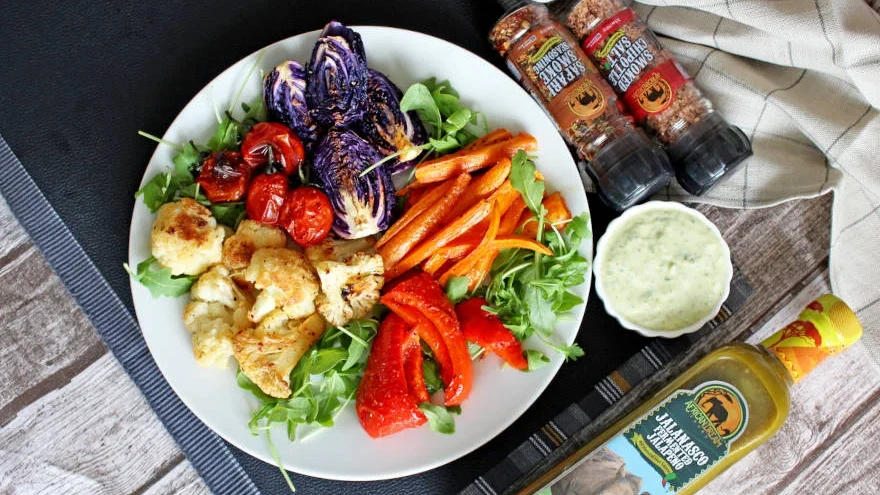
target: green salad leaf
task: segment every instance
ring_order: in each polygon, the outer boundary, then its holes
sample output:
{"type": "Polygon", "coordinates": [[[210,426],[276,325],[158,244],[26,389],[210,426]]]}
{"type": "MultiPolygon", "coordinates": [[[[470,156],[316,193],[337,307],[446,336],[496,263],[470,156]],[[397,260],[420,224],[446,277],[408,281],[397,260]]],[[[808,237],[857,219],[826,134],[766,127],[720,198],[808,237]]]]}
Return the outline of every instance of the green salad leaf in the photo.
{"type": "MultiPolygon", "coordinates": [[[[410,86],[404,93],[400,103],[400,110],[404,112],[415,111],[424,124],[429,134],[427,143],[416,148],[425,151],[422,160],[433,154],[438,155],[454,152],[488,132],[488,122],[481,112],[462,106],[459,94],[448,81],[439,82],[433,77],[410,86]]],[[[362,177],[382,164],[412,150],[404,149],[392,154],[373,164],[361,173],[362,177]]]]}
{"type": "Polygon", "coordinates": [[[378,329],[378,321],[371,318],[350,321],[346,326],[328,329],[317,343],[300,360],[291,373],[291,396],[283,399],[267,396],[240,371],[236,374],[239,387],[252,393],[260,403],[249,423],[251,433],[255,435],[271,429],[273,425],[281,423],[286,426],[288,437],[291,441],[333,425],[338,415],[353,398],[365,368],[369,346],[378,329]],[[300,429],[310,428],[310,433],[300,434],[300,429]]]}
{"type": "Polygon", "coordinates": [[[171,270],[168,268],[153,266],[158,264],[157,260],[152,256],[137,265],[134,270],[126,263],[122,264],[124,268],[134,280],[138,281],[148,289],[153,297],[177,297],[187,293],[194,282],[198,277],[194,276],[181,275],[177,276],[171,274],[171,270]]]}
{"type": "Polygon", "coordinates": [[[443,434],[453,434],[455,431],[455,423],[452,414],[460,414],[461,410],[459,406],[446,407],[428,402],[422,402],[418,407],[427,416],[429,427],[434,431],[443,434]]]}
{"type": "MultiPolygon", "coordinates": [[[[546,208],[541,204],[545,189],[543,181],[536,179],[536,168],[524,151],[520,150],[513,158],[510,176],[511,184],[519,192],[538,223],[536,240],[548,246],[554,255],[547,256],[524,249],[508,249],[501,252],[493,264],[490,283],[486,290],[486,297],[490,307],[521,342],[534,334],[550,347],[561,353],[569,360],[583,356],[584,352],[577,344],[567,345],[554,342],[552,338],[557,322],[584,301],[570,290],[585,282],[589,269],[589,262],[578,250],[582,243],[592,238],[587,213],[576,216],[561,231],[555,226],[545,232],[546,208]]],[[[539,351],[529,350],[527,354],[530,370],[545,365],[549,362],[539,351]]]]}

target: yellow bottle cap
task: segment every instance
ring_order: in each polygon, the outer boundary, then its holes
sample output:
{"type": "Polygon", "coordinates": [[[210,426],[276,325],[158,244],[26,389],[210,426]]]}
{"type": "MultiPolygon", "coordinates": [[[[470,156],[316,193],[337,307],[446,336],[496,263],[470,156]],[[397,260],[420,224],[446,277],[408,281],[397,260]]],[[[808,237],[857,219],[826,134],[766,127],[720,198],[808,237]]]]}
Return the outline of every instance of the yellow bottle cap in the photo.
{"type": "Polygon", "coordinates": [[[795,384],[826,358],[841,352],[859,340],[862,335],[862,327],[855,314],[842,300],[831,294],[826,294],[813,301],[802,311],[797,319],[778,332],[760,343],[776,354],[789,372],[795,384]]]}

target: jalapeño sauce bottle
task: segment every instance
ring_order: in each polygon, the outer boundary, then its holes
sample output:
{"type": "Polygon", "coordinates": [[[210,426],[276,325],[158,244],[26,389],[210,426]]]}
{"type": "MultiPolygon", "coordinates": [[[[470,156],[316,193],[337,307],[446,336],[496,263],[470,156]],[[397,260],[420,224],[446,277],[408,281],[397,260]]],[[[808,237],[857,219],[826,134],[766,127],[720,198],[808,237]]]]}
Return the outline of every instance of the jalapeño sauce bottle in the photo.
{"type": "Polygon", "coordinates": [[[789,414],[789,389],[827,357],[842,352],[861,337],[862,328],[854,313],[843,301],[830,294],[820,297],[808,305],[795,321],[762,342],[760,346],[737,343],[728,344],[707,355],[642,405],[528,486],[524,493],[565,494],[606,493],[608,483],[621,485],[615,493],[627,493],[657,495],[694,493],[731,465],[775,434],[789,414]],[[611,480],[605,475],[610,465],[614,472],[611,480]]]}

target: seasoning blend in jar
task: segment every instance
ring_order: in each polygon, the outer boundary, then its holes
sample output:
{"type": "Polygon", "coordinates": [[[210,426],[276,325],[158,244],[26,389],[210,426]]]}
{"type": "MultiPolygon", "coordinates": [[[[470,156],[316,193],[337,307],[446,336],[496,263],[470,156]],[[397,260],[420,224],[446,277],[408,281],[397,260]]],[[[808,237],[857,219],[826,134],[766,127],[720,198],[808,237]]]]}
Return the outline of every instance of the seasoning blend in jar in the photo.
{"type": "Polygon", "coordinates": [[[701,195],[752,154],[751,144],[743,132],[725,121],[669,52],[660,43],[644,21],[621,0],[565,0],[553,8],[560,9],[566,26],[581,40],[583,49],[624,102],[636,121],[652,131],[663,144],[675,168],[678,181],[690,194],[701,195]]]}
{"type": "Polygon", "coordinates": [[[587,161],[586,171],[596,184],[600,197],[612,207],[621,210],[645,200],[671,180],[673,172],[666,154],[634,125],[632,117],[627,114],[613,91],[579,47],[573,37],[561,24],[553,20],[547,8],[541,5],[531,4],[512,11],[500,20],[491,31],[489,37],[495,48],[506,59],[508,68],[554,120],[561,133],[581,158],[587,161]]]}
{"type": "Polygon", "coordinates": [[[637,493],[645,495],[692,494],[770,437],[781,427],[789,413],[789,389],[826,358],[846,350],[862,336],[862,329],[857,317],[845,303],[829,293],[811,302],[794,321],[756,346],[740,343],[729,344],[713,351],[679,376],[649,400],[527,487],[523,493],[532,493],[544,487],[542,492],[556,495],[598,493],[597,482],[609,465],[614,466],[615,481],[622,484],[615,493],[637,493]]]}

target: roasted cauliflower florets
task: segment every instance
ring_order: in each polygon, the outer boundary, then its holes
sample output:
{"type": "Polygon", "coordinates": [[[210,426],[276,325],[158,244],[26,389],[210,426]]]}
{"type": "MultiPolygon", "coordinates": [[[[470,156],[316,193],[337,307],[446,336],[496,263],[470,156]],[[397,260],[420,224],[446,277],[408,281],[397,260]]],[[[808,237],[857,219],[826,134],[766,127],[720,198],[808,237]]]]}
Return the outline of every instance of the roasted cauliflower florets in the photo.
{"type": "Polygon", "coordinates": [[[243,220],[239,225],[236,233],[226,239],[223,245],[222,254],[222,263],[227,267],[234,270],[247,268],[255,251],[261,248],[281,248],[287,245],[287,235],[281,228],[265,225],[253,220],[243,220]]]}
{"type": "Polygon", "coordinates": [[[233,354],[232,338],[236,331],[234,323],[234,311],[217,302],[194,301],[187,304],[184,311],[184,324],[188,331],[192,333],[192,340],[193,350],[197,363],[203,366],[213,366],[224,370],[228,365],[228,360],[233,354]]]}
{"type": "Polygon", "coordinates": [[[199,275],[221,260],[222,246],[225,232],[208,209],[189,198],[184,198],[179,201],[164,204],[159,208],[151,233],[151,246],[152,254],[161,265],[169,268],[174,275],[199,275]]]}
{"type": "Polygon", "coordinates": [[[229,358],[233,355],[232,339],[236,332],[251,326],[246,314],[250,306],[250,296],[237,287],[229,277],[228,269],[216,264],[212,269],[201,276],[191,289],[191,301],[184,309],[184,325],[192,335],[193,351],[197,362],[203,366],[212,366],[222,369],[227,367],[229,358]]]}
{"type": "Polygon", "coordinates": [[[326,328],[326,324],[319,314],[313,314],[303,319],[291,319],[282,311],[276,309],[267,314],[255,328],[238,332],[233,338],[234,355],[238,362],[243,373],[265,393],[273,397],[286,398],[290,396],[290,373],[302,357],[322,335],[326,328]]]}
{"type": "Polygon", "coordinates": [[[315,312],[315,300],[319,292],[318,279],[304,256],[300,253],[291,249],[281,248],[263,248],[257,250],[253,255],[250,263],[244,273],[244,278],[260,291],[248,316],[252,322],[259,322],[270,312],[275,309],[281,309],[290,318],[302,318],[315,312]]]}
{"type": "Polygon", "coordinates": [[[371,247],[371,243],[363,240],[347,241],[326,240],[320,244],[306,249],[306,255],[318,274],[321,285],[321,292],[316,301],[317,310],[327,321],[336,326],[346,325],[350,320],[367,316],[379,299],[381,289],[384,283],[384,264],[380,255],[367,252],[371,247]]]}

